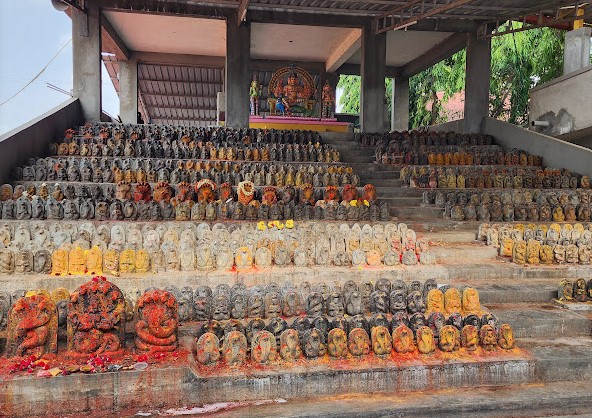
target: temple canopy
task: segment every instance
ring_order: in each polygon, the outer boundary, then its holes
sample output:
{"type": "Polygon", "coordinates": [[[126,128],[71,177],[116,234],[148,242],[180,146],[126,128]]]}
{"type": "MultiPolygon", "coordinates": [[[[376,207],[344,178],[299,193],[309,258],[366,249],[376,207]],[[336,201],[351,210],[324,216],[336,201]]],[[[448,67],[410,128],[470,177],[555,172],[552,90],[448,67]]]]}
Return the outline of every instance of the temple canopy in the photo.
{"type": "MultiPolygon", "coordinates": [[[[206,1],[197,3],[185,0],[161,1],[119,0],[61,0],[77,9],[69,12],[91,17],[90,9],[97,8],[100,23],[102,56],[117,91],[122,89],[122,72],[132,86],[123,86],[125,96],[137,94],[137,105],[128,100],[120,115],[127,123],[139,111],[146,122],[206,125],[216,122],[217,94],[224,91],[226,112],[235,126],[244,125],[249,112],[240,116],[239,105],[248,104],[248,84],[254,72],[263,86],[263,97],[267,97],[266,87],[274,71],[292,63],[309,71],[317,84],[317,92],[326,79],[335,81],[339,74],[362,74],[361,118],[369,129],[380,129],[384,124],[384,104],[373,105],[369,102],[383,101],[380,93],[384,77],[394,77],[404,91],[410,77],[473,43],[478,48],[489,50],[489,39],[498,27],[509,20],[519,21],[528,26],[550,26],[568,29],[576,18],[589,23],[592,16],[592,6],[583,6],[577,14],[575,5],[564,1],[514,0],[440,0],[436,1],[342,0],[206,1]],[[236,56],[242,60],[238,66],[226,65],[236,56]]],[[[262,103],[262,110],[267,112],[266,103],[262,103]]],[[[83,52],[75,48],[74,54],[83,52]]]]}

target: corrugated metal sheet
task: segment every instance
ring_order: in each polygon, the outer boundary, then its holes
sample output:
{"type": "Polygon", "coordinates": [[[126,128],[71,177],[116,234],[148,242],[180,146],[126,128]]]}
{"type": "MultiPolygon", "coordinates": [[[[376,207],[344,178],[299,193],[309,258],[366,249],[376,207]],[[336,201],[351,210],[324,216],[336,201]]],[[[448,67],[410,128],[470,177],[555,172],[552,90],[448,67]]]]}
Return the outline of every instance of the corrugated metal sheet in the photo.
{"type": "MultiPolygon", "coordinates": [[[[262,10],[267,9],[278,10],[346,14],[356,14],[362,16],[380,15],[401,6],[406,6],[411,1],[381,0],[255,0],[250,2],[250,8],[262,10]]],[[[430,18],[448,18],[491,21],[518,17],[527,12],[536,13],[542,10],[547,10],[551,12],[558,7],[573,5],[570,1],[554,0],[545,1],[539,0],[476,0],[434,16],[430,18]]],[[[418,2],[414,10],[414,15],[426,12],[432,8],[448,4],[450,0],[426,0],[418,2]]]]}
{"type": "Polygon", "coordinates": [[[149,119],[152,123],[161,124],[175,124],[195,126],[206,126],[216,122],[216,99],[217,93],[223,91],[224,75],[223,68],[210,68],[149,64],[138,64],[138,73],[139,92],[145,104],[149,119]]]}

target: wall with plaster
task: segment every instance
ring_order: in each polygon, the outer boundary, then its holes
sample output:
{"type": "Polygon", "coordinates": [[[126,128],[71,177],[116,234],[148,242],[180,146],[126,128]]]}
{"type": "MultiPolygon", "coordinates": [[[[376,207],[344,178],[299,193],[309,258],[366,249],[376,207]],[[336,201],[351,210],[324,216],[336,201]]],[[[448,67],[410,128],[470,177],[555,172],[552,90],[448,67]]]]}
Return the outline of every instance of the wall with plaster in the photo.
{"type": "Polygon", "coordinates": [[[530,93],[530,103],[529,122],[530,130],[552,136],[562,135],[592,127],[592,65],[580,70],[566,75],[534,88],[530,93]],[[549,126],[532,126],[532,121],[544,121],[549,122],[549,126]]]}

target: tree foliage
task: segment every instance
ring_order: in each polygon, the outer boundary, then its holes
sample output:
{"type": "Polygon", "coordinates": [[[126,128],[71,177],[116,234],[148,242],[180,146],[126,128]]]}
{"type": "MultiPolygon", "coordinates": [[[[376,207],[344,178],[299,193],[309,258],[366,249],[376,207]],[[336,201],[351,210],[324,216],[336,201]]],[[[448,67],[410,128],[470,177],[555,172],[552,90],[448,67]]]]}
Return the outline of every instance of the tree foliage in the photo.
{"type": "Polygon", "coordinates": [[[465,80],[465,72],[466,52],[463,50],[429,68],[413,77],[409,79],[410,87],[410,126],[415,127],[434,124],[444,122],[445,118],[442,109],[443,104],[447,102],[450,97],[464,88],[465,80]],[[444,92],[443,97],[439,99],[437,92],[444,92]],[[431,109],[428,109],[428,103],[431,103],[431,109]]]}
{"type": "MultiPolygon", "coordinates": [[[[563,33],[555,29],[545,28],[520,32],[493,38],[492,43],[491,67],[490,102],[490,116],[507,120],[513,124],[525,125],[528,121],[528,113],[529,91],[538,84],[544,83],[562,74],[563,58],[563,33]]],[[[515,23],[513,27],[518,28],[520,24],[515,23]]]]}
{"type": "MultiPolygon", "coordinates": [[[[563,62],[563,32],[549,28],[540,28],[492,38],[490,96],[490,116],[508,121],[515,124],[523,125],[527,123],[528,113],[529,91],[538,84],[544,83],[561,75],[563,62]]],[[[445,60],[410,78],[410,128],[445,122],[447,115],[442,111],[443,107],[453,95],[464,90],[465,82],[466,50],[462,50],[445,60]],[[438,92],[443,93],[442,97],[438,98],[438,92]]],[[[337,87],[344,89],[339,103],[345,113],[359,113],[361,79],[357,76],[341,76],[337,87]]],[[[391,79],[385,82],[385,98],[388,104],[390,117],[391,79]]],[[[512,28],[520,28],[520,23],[514,23],[512,28]]]]}
{"type": "MultiPolygon", "coordinates": [[[[361,76],[349,75],[341,75],[337,87],[343,90],[344,94],[341,95],[339,102],[341,112],[352,114],[359,114],[360,108],[361,80],[361,76]]],[[[392,104],[392,79],[386,77],[385,82],[385,97],[387,108],[388,119],[390,123],[392,104]]]]}
{"type": "Polygon", "coordinates": [[[347,75],[341,75],[337,87],[339,89],[343,89],[343,93],[340,98],[339,104],[341,107],[341,112],[351,114],[359,114],[360,108],[361,80],[361,76],[347,75]]]}

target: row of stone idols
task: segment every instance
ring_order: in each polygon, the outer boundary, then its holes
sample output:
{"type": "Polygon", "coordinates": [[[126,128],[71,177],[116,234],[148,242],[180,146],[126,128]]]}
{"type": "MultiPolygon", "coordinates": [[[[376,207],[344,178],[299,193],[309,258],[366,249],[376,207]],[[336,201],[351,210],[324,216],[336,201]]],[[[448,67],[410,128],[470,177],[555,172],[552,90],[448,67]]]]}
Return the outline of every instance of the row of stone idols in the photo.
{"type": "Polygon", "coordinates": [[[576,191],[563,191],[559,193],[548,190],[505,191],[469,192],[456,191],[452,192],[428,191],[423,193],[423,202],[427,204],[434,204],[445,209],[443,215],[445,219],[451,219],[459,221],[470,220],[477,220],[486,222],[517,221],[538,221],[573,222],[577,221],[588,222],[591,218],[591,210],[590,202],[592,194],[588,191],[580,189],[576,191]]]}
{"type": "MultiPolygon", "coordinates": [[[[247,341],[251,343],[251,360],[262,365],[277,360],[277,337],[280,341],[280,354],[284,360],[298,360],[303,354],[308,358],[322,357],[328,352],[331,357],[363,356],[371,352],[368,330],[372,336],[372,351],[378,355],[390,355],[393,351],[402,354],[418,351],[424,355],[436,351],[436,343],[441,351],[452,352],[462,347],[469,351],[475,351],[479,346],[488,351],[514,348],[513,330],[506,323],[497,328],[497,320],[491,315],[467,317],[463,319],[459,314],[450,315],[447,321],[441,313],[432,313],[427,323],[423,314],[416,315],[417,320],[407,322],[405,314],[390,319],[386,314],[374,314],[369,323],[363,315],[357,315],[346,321],[344,317],[336,317],[331,320],[324,316],[315,316],[312,322],[306,317],[297,317],[288,329],[288,323],[280,317],[272,318],[267,325],[261,318],[253,318],[245,327],[239,320],[227,320],[224,326],[216,320],[205,322],[199,327],[196,337],[196,358],[201,364],[214,365],[220,358],[220,339],[224,340],[222,351],[226,365],[243,365],[248,353],[247,341]]],[[[92,280],[82,285],[72,295],[62,292],[32,291],[14,301],[8,317],[7,357],[35,356],[39,358],[46,354],[57,352],[58,325],[65,322],[67,333],[67,357],[86,357],[90,355],[117,355],[125,352],[125,324],[130,319],[134,322],[135,348],[141,352],[170,352],[178,349],[179,304],[174,294],[166,290],[150,289],[139,298],[135,309],[131,312],[120,289],[103,277],[95,276],[92,280]],[[62,307],[58,312],[56,301],[62,307]]]]}
{"type": "Polygon", "coordinates": [[[513,262],[520,264],[590,264],[592,255],[592,233],[590,229],[584,230],[581,224],[567,225],[562,228],[557,224],[553,224],[548,228],[544,225],[535,227],[534,225],[526,228],[517,228],[495,225],[481,225],[479,235],[487,240],[488,244],[499,248],[499,256],[511,257],[513,262]]]}
{"type": "Polygon", "coordinates": [[[187,142],[176,140],[170,142],[162,141],[144,140],[140,141],[107,139],[106,141],[99,141],[80,139],[74,139],[65,142],[49,144],[49,154],[53,156],[124,157],[182,159],[199,159],[241,161],[275,161],[298,162],[320,162],[331,163],[340,161],[340,153],[333,147],[319,143],[311,144],[267,144],[263,143],[247,144],[187,142]]]}
{"type": "Polygon", "coordinates": [[[365,132],[356,134],[355,140],[359,142],[364,146],[376,146],[382,144],[389,144],[391,141],[401,143],[405,143],[405,149],[407,150],[412,147],[418,147],[423,145],[432,146],[460,145],[464,146],[473,145],[493,145],[495,142],[493,136],[479,133],[469,134],[451,132],[419,131],[415,130],[413,131],[395,131],[388,133],[369,133],[365,132]]]}
{"type": "Polygon", "coordinates": [[[293,143],[304,144],[322,142],[319,132],[307,130],[243,129],[237,129],[225,127],[192,127],[173,125],[149,125],[102,123],[88,123],[76,129],[69,129],[64,132],[64,140],[69,141],[76,137],[88,139],[106,140],[110,138],[117,140],[140,140],[145,139],[155,141],[167,141],[180,140],[184,142],[192,141],[217,143],[226,141],[231,142],[251,143],[255,142],[266,143],[293,143]]]}
{"type": "MultiPolygon", "coordinates": [[[[306,315],[311,318],[321,317],[336,318],[382,315],[388,328],[393,330],[400,321],[414,330],[424,325],[432,326],[437,337],[438,331],[447,321],[460,329],[467,324],[478,326],[489,324],[497,328],[497,321],[480,305],[478,292],[471,288],[458,289],[447,285],[438,289],[434,278],[422,283],[414,281],[408,285],[399,279],[391,283],[387,278],[381,278],[376,283],[365,282],[360,285],[351,280],[342,286],[323,283],[312,285],[303,281],[299,287],[287,282],[281,285],[274,283],[264,286],[253,286],[248,288],[241,284],[230,285],[220,284],[214,289],[207,286],[200,286],[194,291],[189,285],[180,289],[172,284],[163,288],[175,297],[178,307],[177,315],[180,322],[241,320],[249,319],[284,319],[306,315]]],[[[71,295],[65,288],[59,288],[51,292],[41,291],[53,300],[57,307],[60,317],[58,325],[63,326],[69,313],[67,303],[71,295]]],[[[0,291],[0,330],[6,326],[11,307],[26,293],[22,290],[16,290],[13,295],[0,291]]],[[[139,289],[125,296],[126,322],[132,322],[138,319],[136,314],[140,308],[142,295],[139,289]]],[[[367,323],[355,326],[369,330],[367,323]]],[[[156,289],[147,288],[144,294],[156,289]]]]}
{"type": "MultiPolygon", "coordinates": [[[[8,316],[7,357],[19,357],[34,356],[39,358],[48,353],[57,353],[58,324],[65,324],[67,331],[67,356],[78,357],[86,357],[90,354],[113,355],[123,354],[125,347],[125,325],[128,318],[125,299],[121,290],[103,277],[97,276],[81,286],[69,296],[67,291],[50,294],[46,291],[32,291],[14,301],[8,316]],[[56,303],[61,306],[59,312],[56,303]]],[[[162,290],[154,289],[143,294],[137,302],[135,314],[135,347],[137,351],[152,352],[169,352],[178,349],[177,331],[179,323],[177,301],[171,293],[162,290]]]]}
{"type": "Polygon", "coordinates": [[[501,202],[494,202],[492,203],[483,203],[477,206],[471,203],[464,205],[459,204],[451,205],[447,204],[443,215],[445,219],[450,219],[456,221],[480,221],[487,222],[491,221],[496,222],[525,221],[534,222],[538,221],[571,222],[579,221],[586,222],[591,221],[591,216],[592,206],[581,204],[576,207],[569,204],[562,206],[560,205],[552,206],[544,204],[540,205],[535,203],[519,205],[511,204],[501,204],[501,202]]]}
{"type": "MultiPolygon", "coordinates": [[[[136,222],[132,223],[108,222],[99,224],[90,222],[5,222],[0,225],[0,248],[25,249],[37,250],[44,249],[57,249],[67,244],[87,250],[96,245],[102,250],[111,249],[122,250],[126,248],[137,250],[144,248],[151,250],[162,249],[169,247],[184,249],[206,244],[215,246],[215,252],[220,247],[230,247],[233,251],[243,245],[260,247],[258,242],[309,248],[328,246],[331,253],[341,250],[351,251],[361,248],[367,251],[373,248],[373,241],[389,243],[395,251],[412,249],[418,246],[426,250],[427,240],[417,237],[416,233],[404,223],[347,224],[295,222],[219,223],[170,222],[166,223],[136,222]]],[[[383,248],[382,244],[376,248],[383,248]]]]}
{"type": "Polygon", "coordinates": [[[566,279],[561,280],[558,286],[558,300],[562,302],[592,302],[592,279],[588,280],[588,283],[584,278],[580,278],[573,281],[566,279]]]}
{"type": "Polygon", "coordinates": [[[546,244],[541,244],[541,242],[533,239],[527,241],[519,240],[505,239],[500,247],[500,255],[511,257],[513,262],[520,265],[529,264],[562,264],[566,263],[571,264],[590,264],[592,255],[592,244],[585,245],[581,244],[577,245],[573,244],[566,245],[556,244],[552,245],[546,244]]]}
{"type": "Polygon", "coordinates": [[[341,328],[347,333],[353,329],[358,328],[362,329],[369,333],[375,326],[383,326],[390,332],[402,325],[409,328],[414,334],[420,328],[426,326],[430,328],[436,341],[438,341],[443,327],[447,325],[452,326],[460,331],[467,326],[472,326],[478,329],[486,325],[491,326],[496,332],[500,327],[496,317],[488,313],[480,317],[476,315],[469,315],[465,317],[457,313],[446,316],[441,313],[431,313],[427,317],[421,313],[409,315],[404,312],[398,312],[394,314],[377,313],[370,315],[341,316],[333,317],[321,314],[313,317],[305,315],[298,316],[288,325],[288,318],[276,317],[266,320],[256,317],[249,320],[243,319],[235,319],[199,321],[200,325],[196,333],[197,338],[207,332],[211,332],[221,338],[231,330],[238,330],[245,332],[248,343],[252,341],[255,332],[259,330],[268,330],[277,339],[285,329],[291,328],[303,333],[313,328],[319,330],[321,341],[326,342],[330,329],[341,328]]]}
{"type": "MultiPolygon", "coordinates": [[[[344,285],[321,283],[313,285],[304,280],[297,288],[292,282],[272,283],[266,286],[258,285],[247,288],[242,282],[232,285],[220,284],[213,289],[208,286],[200,286],[194,291],[189,285],[180,289],[174,285],[165,286],[165,290],[173,294],[178,303],[178,317],[181,322],[257,318],[287,318],[307,315],[311,317],[324,316],[335,317],[377,314],[400,315],[405,324],[414,328],[425,323],[425,317],[437,312],[448,317],[454,313],[455,325],[463,326],[463,317],[471,319],[471,324],[478,325],[478,319],[487,312],[480,305],[477,291],[469,288],[459,290],[446,285],[438,289],[435,279],[429,279],[422,283],[414,280],[408,285],[399,279],[393,282],[383,277],[375,283],[369,281],[359,284],[349,279],[344,285]],[[417,320],[410,321],[409,315],[419,314],[417,320]]],[[[12,295],[7,292],[0,292],[0,329],[6,326],[9,311],[16,301],[25,295],[26,290],[16,290],[12,295]]],[[[125,296],[127,321],[133,321],[142,292],[136,289],[125,296]]],[[[67,315],[67,305],[59,301],[71,299],[67,289],[59,288],[51,291],[51,297],[64,320],[67,315]]],[[[147,288],[145,293],[155,289],[147,288]]]]}
{"type": "Polygon", "coordinates": [[[534,239],[542,243],[549,245],[559,244],[566,246],[571,244],[582,245],[587,245],[592,243],[592,224],[584,225],[580,223],[572,224],[561,224],[554,223],[549,225],[545,224],[489,224],[485,223],[480,225],[478,234],[478,238],[483,241],[486,241],[488,245],[498,248],[501,246],[503,241],[507,239],[527,241],[534,239]]]}
{"type": "Polygon", "coordinates": [[[456,166],[478,166],[487,165],[506,166],[535,167],[541,166],[543,162],[542,158],[516,149],[507,149],[497,146],[465,147],[461,146],[431,147],[422,146],[406,151],[402,150],[402,144],[392,143],[387,146],[378,146],[375,150],[375,160],[384,164],[403,165],[456,166]]]}
{"type": "Polygon", "coordinates": [[[153,250],[171,246],[192,247],[204,244],[212,244],[218,247],[228,246],[235,251],[243,242],[248,246],[255,245],[258,241],[284,243],[288,245],[330,247],[331,253],[342,249],[350,252],[359,248],[370,251],[373,240],[385,241],[396,250],[416,248],[417,242],[426,242],[404,223],[347,224],[302,222],[302,223],[287,222],[283,223],[269,222],[220,223],[174,222],[163,223],[139,222],[130,223],[110,222],[103,223],[81,222],[22,222],[10,221],[0,224],[0,248],[30,249],[34,250],[58,248],[67,243],[87,249],[95,245],[104,250],[109,249],[121,250],[128,248],[137,250],[143,248],[153,250]]]}
{"type": "Polygon", "coordinates": [[[415,280],[408,285],[400,279],[391,283],[387,278],[381,278],[376,283],[365,282],[360,285],[351,280],[342,286],[323,283],[312,285],[303,281],[299,289],[290,283],[278,284],[272,283],[267,286],[253,286],[249,288],[239,284],[233,286],[219,285],[213,290],[207,286],[201,286],[193,293],[190,287],[179,288],[170,285],[165,288],[177,297],[180,307],[179,316],[182,321],[206,321],[211,320],[222,321],[232,319],[242,320],[246,318],[287,318],[305,315],[310,317],[325,316],[333,318],[358,315],[381,314],[397,316],[409,326],[416,327],[425,324],[425,319],[435,312],[447,318],[454,314],[456,319],[460,317],[478,319],[486,313],[480,304],[478,292],[473,288],[457,289],[446,285],[438,289],[435,279],[430,279],[423,283],[415,280]]]}
{"type": "Polygon", "coordinates": [[[308,183],[303,184],[297,188],[291,185],[281,187],[271,186],[256,186],[252,181],[242,181],[235,187],[228,183],[217,184],[207,178],[192,184],[183,181],[172,186],[169,182],[149,183],[144,181],[136,183],[121,181],[115,184],[97,185],[64,184],[56,183],[52,185],[33,183],[22,183],[13,187],[7,183],[0,186],[0,202],[18,202],[22,196],[30,201],[36,198],[45,199],[52,198],[59,202],[66,200],[87,199],[112,201],[116,199],[122,201],[147,202],[152,201],[170,203],[175,207],[182,202],[189,201],[207,204],[216,201],[220,202],[239,201],[245,206],[257,202],[272,205],[280,201],[284,204],[292,203],[315,204],[318,200],[344,202],[348,204],[353,200],[361,199],[370,202],[376,202],[376,189],[371,183],[359,188],[349,183],[341,188],[332,185],[321,188],[308,183]]]}
{"type": "Polygon", "coordinates": [[[217,224],[212,231],[207,224],[194,225],[188,222],[185,228],[176,224],[169,229],[163,224],[129,225],[118,223],[112,226],[87,224],[56,223],[52,224],[37,223],[30,225],[21,222],[15,226],[5,223],[0,229],[0,273],[50,273],[58,275],[78,275],[105,272],[110,274],[176,271],[247,269],[252,267],[291,266],[301,267],[320,266],[363,266],[435,264],[435,256],[429,249],[428,241],[423,238],[417,239],[414,232],[405,227],[390,233],[389,228],[373,228],[369,225],[338,228],[336,224],[328,224],[334,228],[310,228],[307,224],[295,229],[291,221],[284,223],[272,222],[270,226],[262,222],[257,225],[258,230],[235,229],[231,232],[217,224]]]}
{"type": "Polygon", "coordinates": [[[452,325],[444,325],[440,330],[440,337],[436,339],[431,328],[423,326],[414,331],[402,323],[391,332],[383,325],[372,326],[370,334],[364,328],[356,327],[347,332],[338,321],[327,331],[325,339],[321,330],[315,327],[302,331],[292,328],[286,328],[277,336],[266,329],[254,331],[250,341],[250,347],[247,336],[249,332],[237,330],[233,327],[221,337],[210,331],[201,334],[195,343],[195,359],[201,366],[212,367],[221,364],[228,367],[238,367],[246,364],[269,365],[280,363],[291,363],[303,360],[360,358],[373,354],[381,358],[418,353],[425,356],[437,352],[453,352],[461,349],[468,353],[474,352],[479,348],[491,352],[498,349],[509,350],[515,347],[512,328],[507,324],[503,324],[497,332],[491,325],[485,325],[480,328],[470,325],[464,326],[461,331],[452,325]]]}
{"type": "Polygon", "coordinates": [[[463,205],[469,203],[477,206],[483,203],[490,204],[496,202],[507,204],[521,205],[534,203],[538,205],[563,206],[567,205],[578,206],[581,204],[588,205],[592,202],[592,192],[582,189],[574,190],[560,190],[562,191],[550,190],[531,189],[527,190],[498,190],[480,191],[476,190],[458,191],[425,191],[423,194],[423,203],[430,204],[434,204],[440,207],[444,207],[448,204],[459,204],[463,205]]]}
{"type": "MultiPolygon", "coordinates": [[[[348,221],[387,221],[391,219],[388,201],[379,202],[363,200],[327,200],[315,200],[313,205],[308,200],[300,203],[292,201],[286,203],[282,200],[269,204],[267,199],[271,195],[275,196],[275,189],[270,190],[266,188],[262,197],[263,202],[253,199],[246,205],[231,198],[225,201],[197,202],[192,200],[174,201],[179,195],[169,201],[163,200],[159,202],[155,200],[146,201],[122,200],[116,199],[110,200],[102,199],[96,202],[91,198],[85,199],[81,198],[58,200],[51,196],[46,199],[35,196],[30,200],[26,193],[15,201],[9,200],[0,203],[0,218],[6,220],[88,220],[105,221],[109,220],[144,221],[179,220],[177,221],[200,220],[212,221],[219,220],[291,220],[302,221],[315,220],[348,221]]],[[[338,194],[337,188],[329,193],[338,194]]]]}
{"type": "Polygon", "coordinates": [[[436,169],[423,166],[406,166],[400,171],[400,176],[404,183],[416,188],[463,189],[467,188],[486,189],[496,188],[515,189],[590,189],[590,177],[573,174],[567,170],[541,169],[535,170],[513,169],[466,169],[440,168],[436,169]]]}
{"type": "Polygon", "coordinates": [[[220,184],[226,182],[232,185],[237,185],[242,181],[252,181],[258,186],[300,186],[309,182],[316,187],[345,185],[350,184],[357,185],[361,182],[359,176],[353,172],[352,166],[322,164],[314,165],[275,163],[271,164],[255,163],[235,163],[215,161],[171,160],[114,158],[110,159],[81,157],[64,159],[48,158],[27,161],[28,165],[14,170],[14,178],[23,181],[42,181],[115,183],[126,181],[131,183],[142,182],[169,182],[175,184],[181,182],[196,183],[201,180],[208,179],[220,184]]]}
{"type": "MultiPolygon", "coordinates": [[[[402,264],[407,266],[435,264],[436,258],[433,252],[410,249],[400,252],[389,250],[382,254],[378,248],[369,250],[356,249],[351,252],[339,251],[331,258],[329,253],[318,250],[316,256],[311,255],[305,248],[299,247],[292,249],[285,245],[278,245],[273,251],[267,247],[261,247],[253,251],[252,247],[243,246],[233,251],[229,248],[221,248],[216,252],[212,251],[212,246],[204,244],[195,249],[180,250],[173,248],[151,251],[143,248],[136,251],[128,248],[121,251],[109,248],[103,252],[97,245],[85,250],[80,247],[69,249],[67,245],[54,250],[41,249],[35,252],[28,249],[0,249],[0,274],[50,274],[58,276],[106,273],[112,275],[135,273],[154,273],[182,271],[198,271],[221,270],[228,271],[234,268],[241,270],[253,268],[288,267],[337,266],[341,267],[386,266],[392,267],[402,264]]],[[[375,246],[387,246],[387,242],[378,242],[375,246]]]]}

